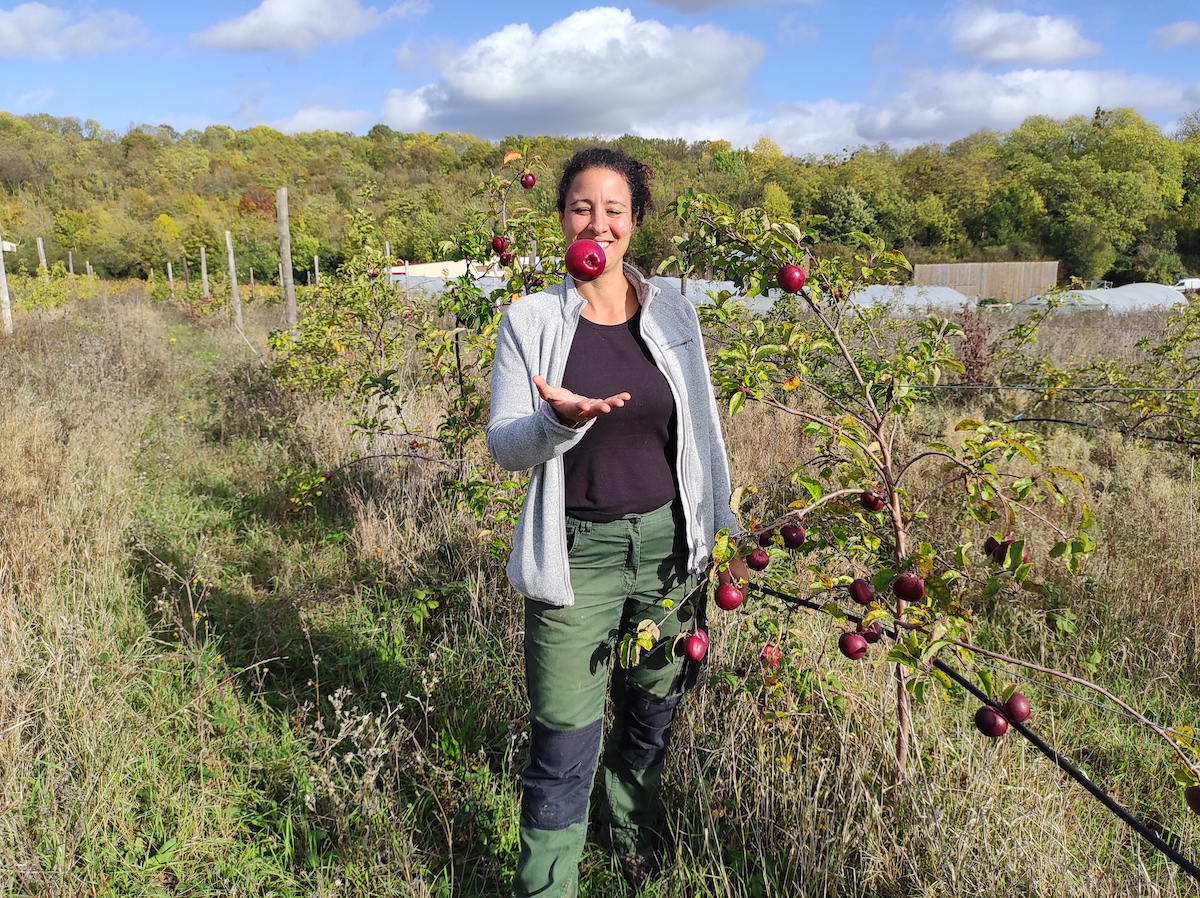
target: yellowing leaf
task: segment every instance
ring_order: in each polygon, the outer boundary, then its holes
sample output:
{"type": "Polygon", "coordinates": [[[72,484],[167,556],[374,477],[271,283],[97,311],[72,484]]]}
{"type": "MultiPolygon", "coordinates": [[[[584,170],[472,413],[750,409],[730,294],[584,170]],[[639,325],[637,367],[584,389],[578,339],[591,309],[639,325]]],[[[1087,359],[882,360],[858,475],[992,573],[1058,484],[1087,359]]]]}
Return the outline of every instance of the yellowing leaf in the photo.
{"type": "Polygon", "coordinates": [[[503,164],[507,165],[511,161],[522,159],[522,154],[517,151],[508,151],[503,158],[503,164]]]}
{"type": "Polygon", "coordinates": [[[782,385],[783,389],[786,391],[791,391],[796,389],[801,383],[801,379],[797,376],[793,375],[785,380],[782,385]]]}

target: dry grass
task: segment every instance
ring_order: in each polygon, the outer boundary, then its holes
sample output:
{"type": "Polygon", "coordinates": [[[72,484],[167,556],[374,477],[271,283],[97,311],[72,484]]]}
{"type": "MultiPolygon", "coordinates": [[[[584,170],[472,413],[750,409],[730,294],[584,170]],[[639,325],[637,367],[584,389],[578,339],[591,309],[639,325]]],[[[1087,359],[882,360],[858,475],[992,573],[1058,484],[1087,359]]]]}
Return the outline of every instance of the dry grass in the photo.
{"type": "MultiPolygon", "coordinates": [[[[344,408],[280,390],[225,328],[128,295],[22,314],[0,364],[0,754],[0,894],[500,895],[515,857],[516,785],[523,743],[519,606],[470,514],[445,502],[444,463],[420,456],[347,465],[361,453],[385,454],[405,447],[370,443],[346,429],[344,408]],[[311,509],[294,505],[286,470],[337,470],[311,509]]],[[[894,683],[885,664],[849,664],[834,649],[831,620],[762,603],[716,620],[708,680],[686,702],[668,772],[667,808],[677,846],[677,865],[647,893],[666,896],[991,896],[1194,895],[1196,888],[1014,734],[993,744],[972,728],[973,700],[940,691],[917,710],[909,783],[890,791],[894,683]],[[761,670],[757,651],[768,637],[789,650],[779,672],[761,670]]],[[[1165,723],[1191,723],[1197,713],[1197,488],[1187,459],[1083,432],[1049,432],[1052,457],[1085,473],[1101,528],[1098,553],[1054,598],[1010,596],[980,617],[979,640],[1076,671],[1098,650],[1095,676],[1165,723]],[[1069,608],[1074,635],[1047,624],[1069,608]]],[[[1036,729],[1194,857],[1200,834],[1171,785],[1165,752],[1123,720],[1032,682],[1036,729]]],[[[754,480],[761,509],[779,507],[792,469],[812,456],[792,419],[749,408],[727,428],[736,481],[754,480]]],[[[584,895],[620,894],[604,856],[587,852],[584,895]]],[[[971,407],[925,407],[907,424],[913,434],[940,431],[971,407]]],[[[405,403],[412,423],[432,427],[437,407],[416,390],[405,403]]],[[[252,340],[260,341],[278,309],[250,307],[252,340]]],[[[957,526],[936,512],[929,526],[957,526]]]]}

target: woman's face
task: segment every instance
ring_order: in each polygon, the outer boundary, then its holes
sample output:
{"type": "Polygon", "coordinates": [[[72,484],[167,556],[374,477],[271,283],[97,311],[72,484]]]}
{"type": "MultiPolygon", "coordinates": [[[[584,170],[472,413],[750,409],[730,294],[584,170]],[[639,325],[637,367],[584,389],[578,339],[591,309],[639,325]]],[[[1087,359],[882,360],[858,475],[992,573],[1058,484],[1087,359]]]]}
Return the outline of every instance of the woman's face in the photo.
{"type": "Polygon", "coordinates": [[[634,227],[631,194],[628,184],[621,174],[605,168],[589,168],[577,174],[571,182],[565,196],[565,209],[560,219],[566,247],[578,239],[592,239],[604,247],[607,271],[611,267],[619,271],[634,227]]]}

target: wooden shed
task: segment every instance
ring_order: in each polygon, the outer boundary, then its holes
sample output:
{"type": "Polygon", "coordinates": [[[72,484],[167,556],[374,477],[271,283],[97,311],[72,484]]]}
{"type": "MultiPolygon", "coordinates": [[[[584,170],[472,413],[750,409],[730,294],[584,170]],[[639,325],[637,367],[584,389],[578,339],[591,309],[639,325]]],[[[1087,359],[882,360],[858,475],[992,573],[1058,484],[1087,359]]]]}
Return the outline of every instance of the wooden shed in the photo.
{"type": "Polygon", "coordinates": [[[913,282],[918,285],[950,287],[967,296],[981,300],[992,299],[1014,303],[1045,292],[1058,285],[1059,261],[919,264],[914,266],[913,282]]]}

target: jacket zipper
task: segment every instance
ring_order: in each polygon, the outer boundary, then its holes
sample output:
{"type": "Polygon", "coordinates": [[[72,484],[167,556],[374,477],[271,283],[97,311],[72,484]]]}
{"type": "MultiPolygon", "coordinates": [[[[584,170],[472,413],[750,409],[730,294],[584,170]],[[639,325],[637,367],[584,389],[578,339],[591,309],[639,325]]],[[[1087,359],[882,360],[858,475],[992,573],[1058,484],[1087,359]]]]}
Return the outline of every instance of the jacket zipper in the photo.
{"type": "Polygon", "coordinates": [[[672,392],[678,414],[679,430],[678,437],[677,462],[679,497],[683,508],[688,549],[688,566],[690,571],[696,561],[693,557],[697,543],[695,531],[695,512],[687,491],[688,478],[686,470],[690,447],[689,438],[691,423],[691,418],[681,399],[679,391],[671,370],[667,367],[665,356],[656,339],[646,334],[646,325],[650,303],[657,294],[657,288],[648,284],[649,294],[642,308],[641,336],[653,353],[657,365],[667,381],[672,392]]]}

